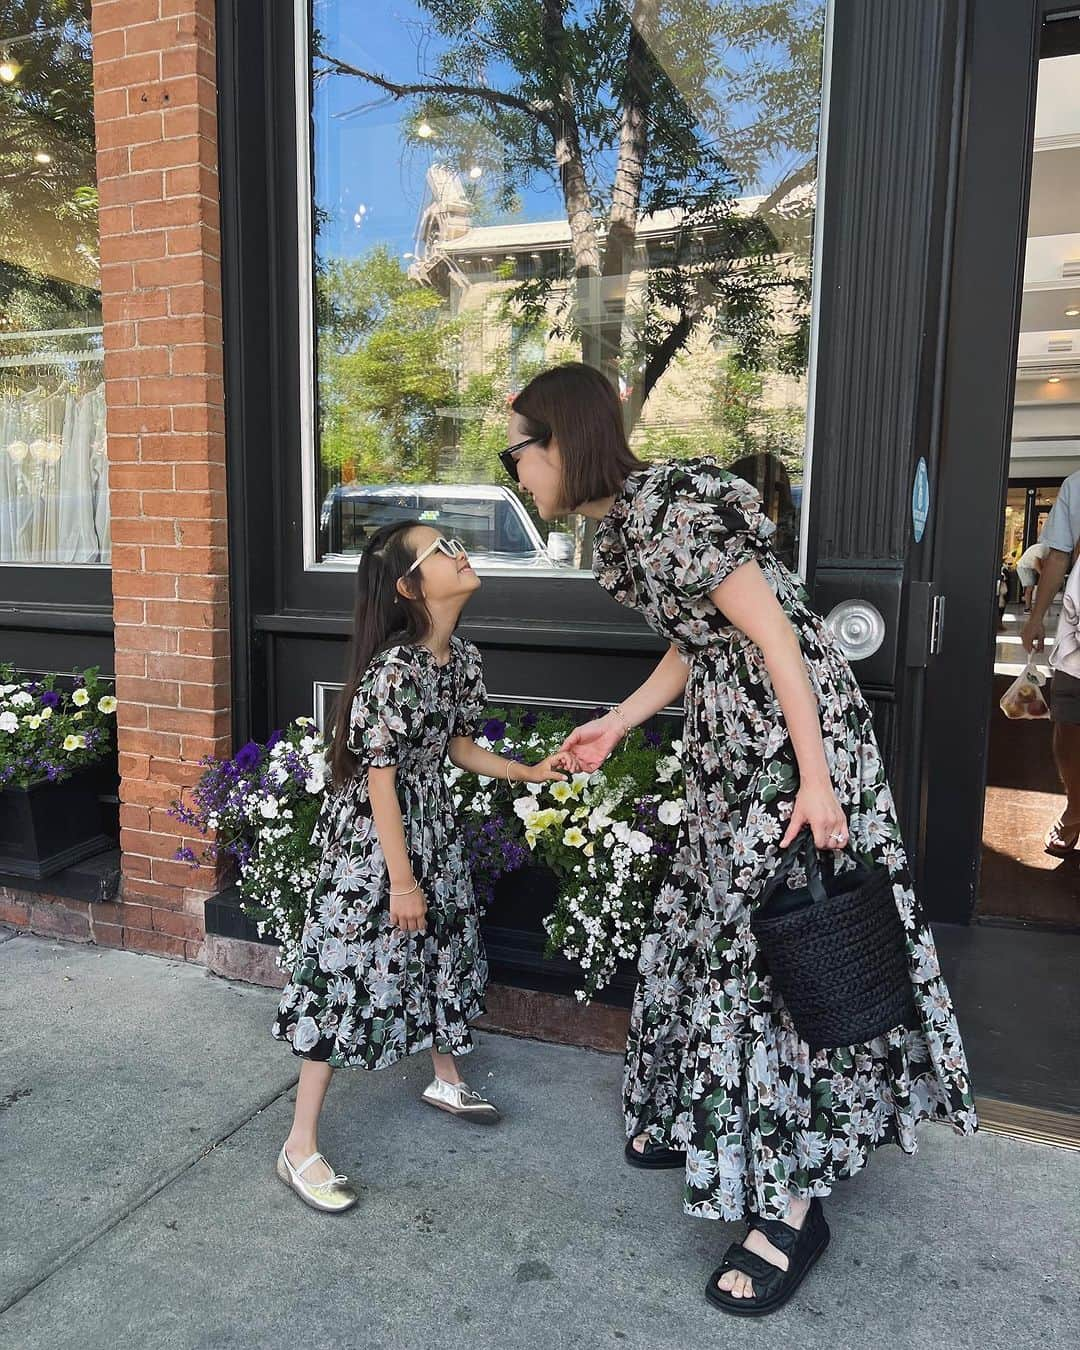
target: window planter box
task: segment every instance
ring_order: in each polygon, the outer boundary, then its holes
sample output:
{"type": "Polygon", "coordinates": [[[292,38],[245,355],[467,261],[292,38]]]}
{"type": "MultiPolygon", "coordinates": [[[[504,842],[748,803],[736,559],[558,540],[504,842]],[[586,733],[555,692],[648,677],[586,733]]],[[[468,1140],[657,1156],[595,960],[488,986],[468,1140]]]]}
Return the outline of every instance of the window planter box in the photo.
{"type": "Polygon", "coordinates": [[[41,780],[25,788],[9,787],[0,791],[0,873],[41,880],[98,853],[115,848],[115,842],[102,830],[102,811],[98,795],[100,773],[96,765],[76,773],[68,780],[58,783],[41,780]]]}

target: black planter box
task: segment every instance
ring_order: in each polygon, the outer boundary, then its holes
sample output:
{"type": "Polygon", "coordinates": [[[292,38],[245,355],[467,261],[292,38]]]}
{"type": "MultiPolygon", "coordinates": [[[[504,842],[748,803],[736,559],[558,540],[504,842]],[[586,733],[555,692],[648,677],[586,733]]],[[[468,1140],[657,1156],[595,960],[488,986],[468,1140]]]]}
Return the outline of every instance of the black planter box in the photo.
{"type": "Polygon", "coordinates": [[[102,831],[102,813],[97,791],[98,777],[90,770],[75,774],[67,780],[56,784],[43,780],[24,788],[10,787],[0,790],[0,873],[39,880],[50,876],[82,860],[115,847],[115,842],[102,831]]]}

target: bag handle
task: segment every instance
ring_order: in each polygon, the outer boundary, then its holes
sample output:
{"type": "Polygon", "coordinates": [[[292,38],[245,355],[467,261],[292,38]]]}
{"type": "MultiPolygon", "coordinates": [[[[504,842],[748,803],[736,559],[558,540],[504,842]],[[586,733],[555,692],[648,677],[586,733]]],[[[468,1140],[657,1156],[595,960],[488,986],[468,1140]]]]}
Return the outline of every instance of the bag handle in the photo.
{"type": "Polygon", "coordinates": [[[801,863],[806,869],[808,889],[815,903],[823,903],[828,899],[821,871],[820,855],[815,845],[811,828],[807,825],[802,828],[797,836],[782,854],[776,870],[773,875],[774,882],[786,879],[796,864],[801,863]]]}

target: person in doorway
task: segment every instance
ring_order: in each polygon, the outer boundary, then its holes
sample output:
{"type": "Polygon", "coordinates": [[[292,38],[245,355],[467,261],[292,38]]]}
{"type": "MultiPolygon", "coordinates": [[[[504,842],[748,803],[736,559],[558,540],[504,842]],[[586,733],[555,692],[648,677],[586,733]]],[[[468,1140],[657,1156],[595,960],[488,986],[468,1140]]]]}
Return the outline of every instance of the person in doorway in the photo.
{"type": "Polygon", "coordinates": [[[1040,539],[1024,551],[1016,561],[1016,572],[1022,588],[1022,601],[1025,612],[1031,612],[1033,598],[1043,563],[1050,551],[1050,545],[1040,539]]]}
{"type": "Polygon", "coordinates": [[[483,1012],[487,970],[473,889],[443,770],[446,757],[463,770],[513,782],[540,783],[564,779],[552,757],[532,767],[494,754],[475,744],[487,703],[479,652],[454,633],[463,608],[480,585],[462,544],[413,519],[382,527],[369,540],[358,566],[354,640],[329,755],[333,780],[315,828],[322,858],[304,926],[299,961],[282,995],[272,1032],[303,1059],[291,1130],[277,1158],[277,1174],[309,1207],[339,1213],[356,1204],[357,1192],[318,1152],[318,1121],[334,1066],[380,1069],[429,1047],[435,1076],[421,1097],[426,1104],[482,1124],[497,1121],[497,1108],[462,1080],[455,1058],[473,1050],[469,1024],[483,1012]]]}
{"type": "Polygon", "coordinates": [[[593,571],[602,588],[638,612],[670,645],[652,675],[611,712],[578,728],[563,744],[584,771],[594,771],[629,730],[684,697],[685,810],[676,847],[642,943],[624,1080],[626,1161],[637,1168],[683,1168],[685,1212],[698,1218],[748,1221],[745,1239],[732,1245],[705,1288],[708,1300],[729,1314],[758,1316],[783,1306],[830,1239],[820,1200],[886,1141],[914,1153],[918,1122],[937,1118],[970,1135],[977,1122],[964,1051],[928,924],[918,905],[868,707],[835,638],[811,608],[799,579],[776,558],[758,493],[708,458],[645,465],[630,452],[616,391],[600,372],[575,363],[541,373],[512,400],[505,466],[547,520],[573,510],[597,522],[593,571]],[[806,825],[821,850],[854,849],[888,868],[908,942],[916,1019],[866,1043],[811,1053],[775,994],[749,924],[756,899],[784,849],[806,825]]]}
{"type": "Polygon", "coordinates": [[[1066,795],[1066,807],[1047,833],[1044,848],[1050,856],[1065,858],[1072,854],[1080,837],[1080,644],[1077,639],[1077,570],[1074,560],[1080,541],[1080,470],[1066,478],[1044,525],[1040,541],[1050,549],[1042,563],[1031,613],[1022,631],[1022,643],[1028,652],[1042,651],[1046,642],[1045,617],[1072,564],[1069,581],[1074,595],[1071,604],[1069,587],[1058,623],[1057,641],[1051,656],[1050,708],[1053,725],[1053,752],[1059,777],[1066,795]]]}

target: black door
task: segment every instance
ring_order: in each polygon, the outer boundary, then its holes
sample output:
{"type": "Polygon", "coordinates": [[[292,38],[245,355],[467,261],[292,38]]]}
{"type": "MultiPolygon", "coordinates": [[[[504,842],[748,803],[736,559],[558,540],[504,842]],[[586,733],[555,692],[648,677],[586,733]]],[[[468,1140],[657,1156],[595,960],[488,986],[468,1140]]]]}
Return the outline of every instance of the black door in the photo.
{"type": "Polygon", "coordinates": [[[974,0],[969,13],[964,119],[953,245],[940,453],[932,506],[932,577],[940,618],[940,634],[927,668],[922,807],[922,884],[928,911],[936,919],[966,922],[976,912],[989,917],[1057,923],[1076,913],[1077,868],[1063,867],[1044,855],[1041,843],[1062,802],[1046,721],[1009,721],[997,706],[1001,695],[1024,668],[1021,602],[998,612],[1008,488],[1059,480],[1080,467],[1080,278],[1069,264],[1070,234],[1080,234],[1080,192],[1076,191],[1080,127],[1080,20],[1077,7],[1040,0],[974,0]],[[1070,349],[1074,329],[1078,356],[1070,349]]]}

